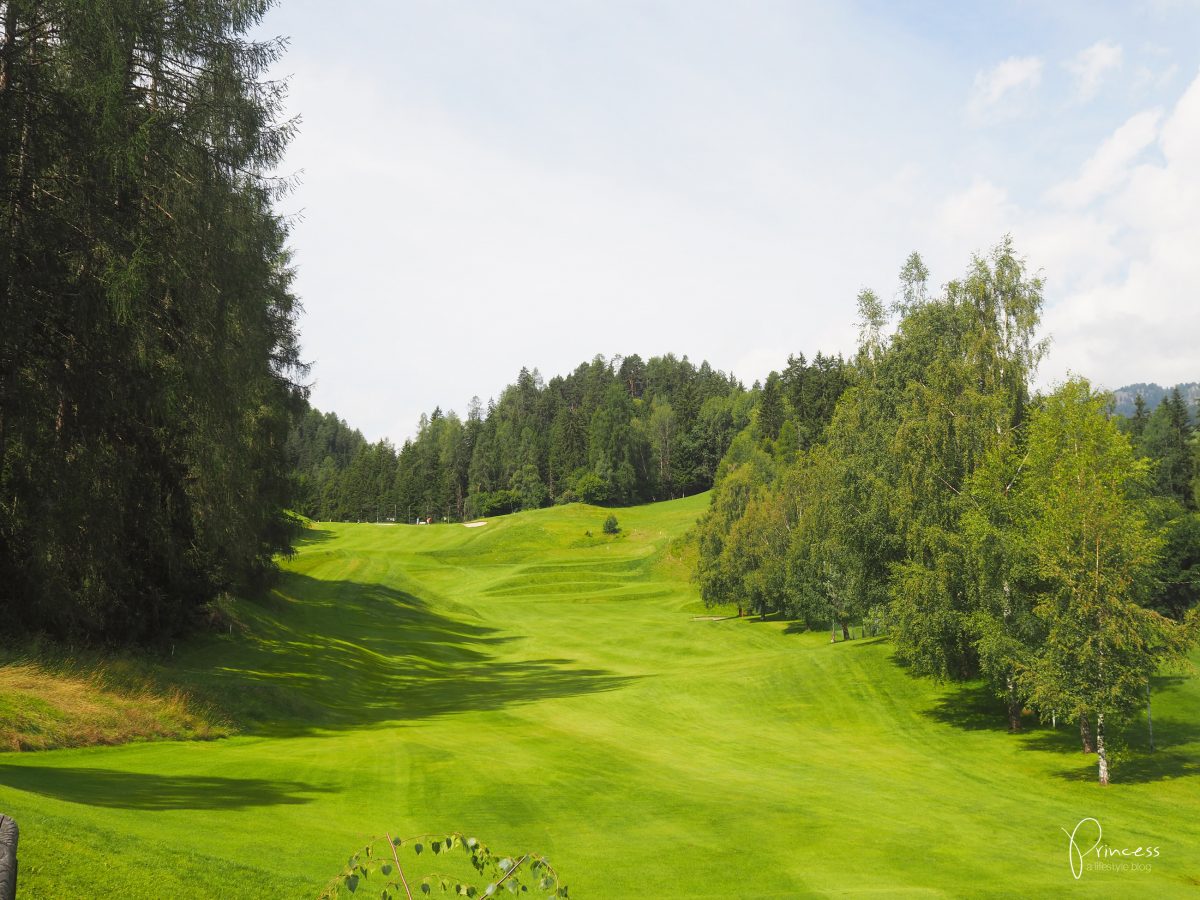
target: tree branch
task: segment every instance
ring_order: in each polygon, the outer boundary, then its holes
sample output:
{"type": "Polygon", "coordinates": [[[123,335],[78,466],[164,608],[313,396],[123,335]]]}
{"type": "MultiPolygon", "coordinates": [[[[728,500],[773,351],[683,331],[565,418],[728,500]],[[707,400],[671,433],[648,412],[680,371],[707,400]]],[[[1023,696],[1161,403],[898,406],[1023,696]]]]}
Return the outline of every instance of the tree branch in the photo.
{"type": "Polygon", "coordinates": [[[413,900],[413,896],[409,888],[398,857],[395,844],[392,839],[390,833],[385,833],[391,850],[404,891],[408,900],[413,900]]]}

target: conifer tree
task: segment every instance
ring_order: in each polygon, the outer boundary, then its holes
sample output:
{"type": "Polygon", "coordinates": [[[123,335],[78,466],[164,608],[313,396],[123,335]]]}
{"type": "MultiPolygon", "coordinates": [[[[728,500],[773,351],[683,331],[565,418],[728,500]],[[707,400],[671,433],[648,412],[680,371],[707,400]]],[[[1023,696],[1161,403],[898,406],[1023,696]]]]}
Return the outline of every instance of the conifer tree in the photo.
{"type": "Polygon", "coordinates": [[[1186,405],[1177,386],[1164,399],[1148,418],[1138,448],[1155,463],[1155,480],[1158,493],[1173,498],[1186,507],[1192,505],[1192,482],[1195,476],[1195,455],[1190,442],[1192,433],[1186,405]]]}
{"type": "Polygon", "coordinates": [[[253,586],[271,573],[273,553],[286,549],[289,482],[284,450],[290,414],[302,392],[294,383],[299,366],[286,225],[272,210],[282,184],[264,175],[278,163],[292,127],[279,119],[283,88],[264,77],[283,44],[248,40],[270,3],[223,5],[128,0],[67,6],[19,0],[3,4],[0,62],[0,271],[0,613],[10,623],[66,635],[152,639],[185,627],[195,609],[218,590],[253,586]]]}
{"type": "Polygon", "coordinates": [[[761,437],[767,440],[774,440],[778,437],[785,418],[783,399],[780,387],[780,376],[775,372],[771,372],[767,378],[760,397],[758,417],[758,425],[761,437]]]}

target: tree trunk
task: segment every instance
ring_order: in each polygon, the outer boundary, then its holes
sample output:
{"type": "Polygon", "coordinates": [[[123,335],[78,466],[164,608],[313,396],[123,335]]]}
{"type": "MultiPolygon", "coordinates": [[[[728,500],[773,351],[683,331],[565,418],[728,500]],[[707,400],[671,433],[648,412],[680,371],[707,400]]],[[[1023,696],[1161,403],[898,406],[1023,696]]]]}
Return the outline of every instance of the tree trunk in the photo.
{"type": "Polygon", "coordinates": [[[1095,752],[1090,725],[1087,714],[1082,714],[1079,721],[1082,747],[1082,752],[1089,754],[1095,752]]]}
{"type": "Polygon", "coordinates": [[[1006,678],[1007,696],[1007,705],[1009,724],[1009,731],[1013,733],[1022,731],[1022,726],[1021,717],[1022,705],[1018,697],[1014,681],[1011,675],[1006,678]]]}
{"type": "Polygon", "coordinates": [[[1096,741],[1096,749],[1098,760],[1099,783],[1102,785],[1109,785],[1109,773],[1108,762],[1104,739],[1104,717],[1103,713],[1097,713],[1096,741]]]}
{"type": "Polygon", "coordinates": [[[15,51],[15,41],[17,26],[17,11],[15,5],[10,2],[5,4],[5,13],[3,27],[3,42],[0,46],[0,92],[5,91],[9,86],[11,79],[11,61],[15,51]]]}
{"type": "Polygon", "coordinates": [[[850,640],[850,634],[846,624],[843,622],[841,626],[843,636],[843,640],[846,641],[850,640]]]}
{"type": "Polygon", "coordinates": [[[1151,705],[1150,684],[1148,680],[1146,688],[1147,700],[1147,713],[1149,736],[1149,748],[1152,753],[1155,749],[1154,745],[1153,726],[1151,705]]]}

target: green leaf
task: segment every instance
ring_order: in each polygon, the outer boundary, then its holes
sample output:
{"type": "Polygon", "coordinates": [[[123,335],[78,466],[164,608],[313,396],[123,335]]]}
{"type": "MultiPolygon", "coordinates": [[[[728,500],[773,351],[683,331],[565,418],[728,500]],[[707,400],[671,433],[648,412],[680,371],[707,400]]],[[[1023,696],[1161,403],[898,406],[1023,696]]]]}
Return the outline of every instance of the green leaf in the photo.
{"type": "Polygon", "coordinates": [[[392,868],[392,864],[384,863],[381,867],[382,874],[386,876],[391,874],[392,868]]]}
{"type": "Polygon", "coordinates": [[[348,890],[352,893],[356,892],[359,881],[359,876],[352,874],[346,878],[346,883],[348,890]]]}
{"type": "Polygon", "coordinates": [[[421,843],[416,843],[413,847],[415,854],[419,856],[422,852],[424,848],[421,843]]]}

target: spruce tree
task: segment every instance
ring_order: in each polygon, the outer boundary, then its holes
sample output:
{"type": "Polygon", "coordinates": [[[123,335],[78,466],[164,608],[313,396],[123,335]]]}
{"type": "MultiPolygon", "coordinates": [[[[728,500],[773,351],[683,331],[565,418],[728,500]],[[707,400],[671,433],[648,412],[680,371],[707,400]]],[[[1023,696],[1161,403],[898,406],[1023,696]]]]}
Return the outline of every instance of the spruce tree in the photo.
{"type": "Polygon", "coordinates": [[[785,417],[784,403],[780,385],[780,377],[777,372],[772,372],[768,377],[762,391],[759,403],[758,418],[758,424],[761,437],[766,440],[773,440],[777,439],[785,417]]]}
{"type": "Polygon", "coordinates": [[[279,119],[283,88],[264,77],[283,45],[245,39],[269,7],[267,2],[221,5],[130,0],[65,6],[19,1],[4,4],[3,50],[0,54],[0,221],[5,229],[0,302],[0,610],[10,623],[66,635],[152,639],[185,627],[194,609],[221,589],[249,589],[271,573],[273,553],[287,548],[289,533],[283,510],[290,489],[284,447],[291,412],[302,392],[293,382],[299,366],[286,225],[272,210],[281,185],[264,174],[277,165],[292,127],[279,119]]]}
{"type": "Polygon", "coordinates": [[[1148,418],[1139,449],[1155,463],[1155,480],[1158,493],[1176,500],[1184,506],[1192,506],[1192,482],[1195,476],[1195,454],[1190,443],[1192,431],[1185,402],[1177,386],[1168,395],[1148,418]]]}

